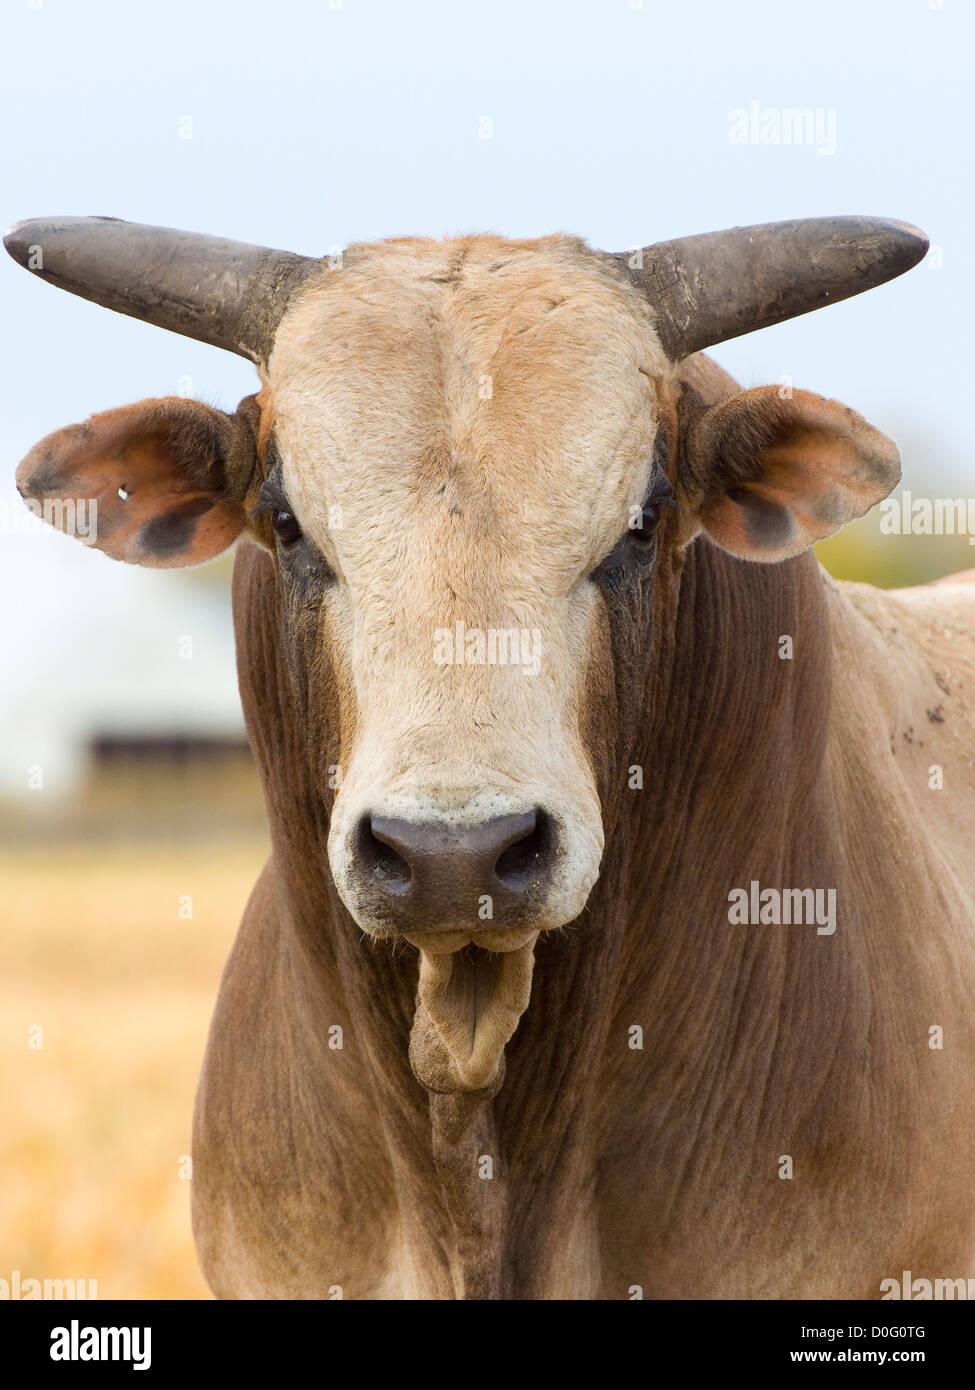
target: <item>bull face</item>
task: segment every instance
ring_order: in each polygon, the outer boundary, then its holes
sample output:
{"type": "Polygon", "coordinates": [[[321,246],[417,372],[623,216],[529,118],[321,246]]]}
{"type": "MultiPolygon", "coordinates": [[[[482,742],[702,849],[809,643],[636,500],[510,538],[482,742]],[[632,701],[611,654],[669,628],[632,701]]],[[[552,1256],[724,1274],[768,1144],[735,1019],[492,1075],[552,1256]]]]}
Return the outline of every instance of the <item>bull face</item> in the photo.
{"type": "MultiPolygon", "coordinates": [[[[278,266],[269,295],[297,278],[259,352],[263,389],[230,416],[189,400],[151,401],[104,414],[44,439],[22,463],[17,483],[32,504],[69,497],[97,500],[98,546],[117,558],[152,566],[201,563],[245,531],[275,556],[286,645],[304,741],[323,806],[330,806],[326,856],[335,885],[355,923],[376,938],[405,938],[420,950],[420,989],[410,1051],[417,1076],[433,1090],[480,1090],[497,1082],[503,1048],[528,1001],[535,938],[580,916],[599,872],[604,838],[601,798],[608,773],[600,714],[614,708],[614,622],[643,623],[645,663],[653,663],[653,576],[701,531],[740,558],[773,562],[797,553],[885,496],[899,477],[896,449],[846,408],[799,391],[784,401],[773,387],[742,393],[709,407],[684,390],[676,371],[675,318],[652,308],[628,267],[563,236],[525,244],[480,237],[449,243],[402,241],[352,249],[341,268],[278,266]]],[[[245,302],[226,345],[244,351],[254,326],[245,302]]],[[[217,342],[212,310],[203,302],[199,324],[165,323],[217,342]]],[[[185,288],[172,291],[172,316],[188,314],[185,288]]]]}
{"type": "Polygon", "coordinates": [[[283,320],[268,368],[268,477],[261,494],[277,523],[275,546],[291,611],[313,610],[303,647],[327,646],[342,698],[340,778],[327,846],[334,879],[352,916],[368,933],[399,933],[435,950],[479,941],[500,949],[578,917],[598,873],[602,844],[599,798],[579,719],[606,649],[605,617],[594,576],[623,541],[632,555],[653,550],[642,506],[671,492],[665,469],[654,461],[658,386],[668,367],[639,300],[570,242],[528,249],[482,238],[459,246],[401,243],[362,256],[306,293],[283,320]]]}
{"type": "Polygon", "coordinates": [[[454,245],[401,243],[360,254],[307,290],[282,321],[268,367],[261,428],[267,440],[261,502],[269,511],[301,684],[311,678],[322,650],[340,699],[332,765],[338,772],[328,840],[329,866],[345,905],[364,932],[405,937],[421,951],[421,996],[448,1054],[428,1065],[438,1078],[457,1069],[466,1085],[487,1085],[527,992],[535,936],[579,917],[598,874],[604,840],[596,778],[584,717],[608,659],[608,633],[598,579],[609,562],[653,568],[652,508],[671,494],[663,457],[656,450],[660,386],[669,369],[640,298],[573,242],[521,248],[487,238],[454,245]],[[499,1001],[472,1019],[472,993],[499,1001]],[[456,954],[471,944],[503,958],[456,954]]]}

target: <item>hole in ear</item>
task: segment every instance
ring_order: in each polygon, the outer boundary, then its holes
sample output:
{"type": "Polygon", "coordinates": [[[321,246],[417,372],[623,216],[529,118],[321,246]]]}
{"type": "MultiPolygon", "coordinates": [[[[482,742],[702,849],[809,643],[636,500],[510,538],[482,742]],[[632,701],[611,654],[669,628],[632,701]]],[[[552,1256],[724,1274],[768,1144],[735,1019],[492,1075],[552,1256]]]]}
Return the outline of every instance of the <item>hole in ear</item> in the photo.
{"type": "Polygon", "coordinates": [[[234,541],[246,523],[246,501],[259,470],[252,435],[240,412],[233,416],[185,398],[149,400],[94,416],[83,425],[66,427],[42,440],[22,462],[16,478],[23,497],[41,503],[45,519],[117,559],[152,567],[194,566],[214,558],[234,541]],[[82,511],[85,517],[84,533],[75,526],[82,511]]]}

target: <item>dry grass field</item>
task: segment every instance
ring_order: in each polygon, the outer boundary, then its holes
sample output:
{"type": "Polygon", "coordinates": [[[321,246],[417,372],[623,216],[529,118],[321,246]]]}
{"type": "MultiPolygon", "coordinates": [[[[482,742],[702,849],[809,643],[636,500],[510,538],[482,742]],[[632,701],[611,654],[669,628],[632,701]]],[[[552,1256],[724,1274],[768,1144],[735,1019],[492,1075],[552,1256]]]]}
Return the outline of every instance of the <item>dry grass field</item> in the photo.
{"type": "Polygon", "coordinates": [[[103,845],[50,843],[0,851],[4,909],[0,932],[0,1277],[97,1279],[99,1298],[206,1298],[210,1295],[196,1265],[189,1216],[189,1181],[180,1176],[181,1157],[189,1153],[193,1096],[220,974],[245,902],[267,847],[253,832],[248,836],[161,845],[142,838],[103,845]],[[192,919],[179,914],[186,911],[185,894],[192,898],[192,919]]]}

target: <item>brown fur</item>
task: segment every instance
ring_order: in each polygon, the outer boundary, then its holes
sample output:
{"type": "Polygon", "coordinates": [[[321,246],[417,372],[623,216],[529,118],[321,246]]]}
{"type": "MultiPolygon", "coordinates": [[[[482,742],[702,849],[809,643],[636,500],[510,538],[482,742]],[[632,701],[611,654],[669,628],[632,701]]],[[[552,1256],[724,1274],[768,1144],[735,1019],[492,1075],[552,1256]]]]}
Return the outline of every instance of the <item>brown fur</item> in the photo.
{"type": "MultiPolygon", "coordinates": [[[[525,243],[472,238],[351,248],[344,267],[308,282],[284,317],[259,399],[241,405],[246,442],[208,494],[250,535],[236,557],[234,596],[241,694],[267,801],[273,852],[249,905],[221,987],[195,1112],[194,1223],[203,1269],[221,1297],[535,1298],[810,1297],[878,1297],[882,1278],[968,1276],[975,1252],[973,934],[975,587],[963,582],[887,595],[831,582],[805,547],[885,495],[897,480],[897,450],[853,411],[805,392],[745,391],[701,357],[674,368],[663,355],[649,308],[618,267],[568,237],[525,243]],[[504,1009],[478,1074],[465,1074],[431,1013],[458,937],[501,950],[491,933],[433,921],[422,961],[359,895],[353,827],[375,804],[432,805],[445,820],[517,800],[557,809],[562,856],[535,921],[530,995],[512,1036],[504,1009]],[[544,631],[549,655],[538,686],[508,668],[431,669],[429,637],[457,617],[504,624],[512,614],[544,631]],[[753,880],[777,888],[836,888],[837,930],[729,922],[729,893],[753,880]],[[667,473],[677,501],[638,558],[626,520],[667,473]],[[275,543],[266,511],[247,519],[265,472],[304,528],[291,550],[275,543]],[[929,765],[943,766],[946,791],[929,788],[929,765]],[[928,1048],[931,1026],[944,1028],[944,1050],[928,1048]]],[[[163,498],[197,476],[199,450],[173,450],[163,498]]],[[[120,482],[112,449],[94,450],[98,486],[120,482]]],[[[96,418],[96,443],[115,440],[119,412],[96,418]]],[[[178,410],[191,443],[206,407],[178,410]]],[[[70,430],[46,445],[73,458],[70,430]]]]}
{"type": "MultiPolygon", "coordinates": [[[[772,568],[732,560],[702,539],[661,559],[651,610],[624,620],[609,607],[593,670],[587,744],[597,766],[608,848],[597,886],[580,921],[539,943],[531,1004],[506,1052],[506,1073],[494,1099],[425,1097],[405,1062],[417,970],[413,957],[361,941],[323,868],[321,806],[306,751],[337,719],[336,694],[320,709],[312,740],[294,740],[302,719],[290,696],[274,565],[254,548],[240,552],[235,585],[243,694],[269,797],[275,857],[248,913],[226,976],[199,1097],[195,1145],[197,1234],[206,1275],[220,1295],[324,1297],[336,1285],[349,1297],[626,1298],[635,1284],[649,1297],[879,1297],[881,1279],[909,1267],[918,1277],[971,1272],[975,1211],[967,1177],[974,1156],[970,993],[975,971],[966,829],[973,821],[970,758],[975,660],[972,598],[940,601],[951,654],[911,597],[836,587],[808,554],[772,568]],[[754,877],[769,885],[836,884],[842,922],[834,938],[796,927],[730,927],[725,911],[729,889],[754,877]],[[950,675],[951,716],[938,726],[924,718],[939,675],[950,675]],[[926,788],[927,761],[941,761],[958,794],[940,799],[926,788]],[[328,1051],[325,1029],[336,1021],[346,1028],[344,1052],[328,1051]],[[634,762],[646,768],[645,791],[629,791],[624,770],[634,762]],[[923,753],[901,739],[907,724],[930,730],[923,753]],[[927,1049],[932,1022],[952,1038],[943,1053],[927,1049]],[[795,636],[795,661],[777,659],[780,634],[795,636]],[[473,1176],[483,1154],[494,1158],[493,1180],[473,1176]],[[794,1180],[778,1179],[780,1155],[793,1156],[794,1180]],[[627,1047],[631,1025],[644,1028],[643,1050],[627,1047]]],[[[695,361],[685,374],[720,397],[728,379],[695,361]]]]}

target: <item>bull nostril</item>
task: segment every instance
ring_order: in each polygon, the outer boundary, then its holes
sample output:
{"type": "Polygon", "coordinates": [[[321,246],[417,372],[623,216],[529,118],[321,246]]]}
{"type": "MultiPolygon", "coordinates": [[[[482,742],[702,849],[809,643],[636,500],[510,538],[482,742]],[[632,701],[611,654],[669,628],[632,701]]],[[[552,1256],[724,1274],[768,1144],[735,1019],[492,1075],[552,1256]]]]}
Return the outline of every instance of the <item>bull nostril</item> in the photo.
{"type": "Polygon", "coordinates": [[[545,812],[540,809],[530,814],[530,823],[521,835],[503,849],[496,862],[494,872],[498,880],[509,889],[519,891],[527,887],[532,877],[547,870],[552,851],[554,839],[551,822],[545,812]]]}
{"type": "Polygon", "coordinates": [[[359,824],[357,854],[365,868],[392,893],[405,893],[409,887],[412,879],[412,872],[408,862],[383,833],[381,821],[377,817],[365,816],[359,824]]]}
{"type": "Polygon", "coordinates": [[[356,828],[355,860],[361,886],[386,913],[393,911],[397,922],[414,930],[436,930],[448,921],[454,929],[487,919],[477,915],[489,899],[496,914],[491,920],[510,924],[513,914],[528,909],[550,875],[556,855],[556,824],[540,807],[533,810],[465,823],[418,821],[369,813],[363,815],[356,828]],[[400,900],[393,910],[392,899],[400,900]]]}

